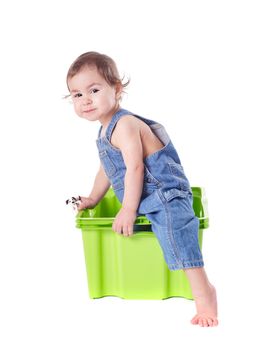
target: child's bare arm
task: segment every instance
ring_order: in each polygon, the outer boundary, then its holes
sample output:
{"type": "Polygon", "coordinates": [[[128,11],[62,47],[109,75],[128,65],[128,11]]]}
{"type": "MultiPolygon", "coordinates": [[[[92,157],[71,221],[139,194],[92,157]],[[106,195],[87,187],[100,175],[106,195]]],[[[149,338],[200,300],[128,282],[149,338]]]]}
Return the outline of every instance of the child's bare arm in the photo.
{"type": "Polygon", "coordinates": [[[143,188],[144,174],[143,149],[140,131],[140,129],[134,118],[130,117],[131,118],[123,117],[118,123],[115,130],[117,129],[116,135],[120,136],[115,136],[116,144],[121,151],[126,166],[126,170],[124,182],[124,187],[125,187],[121,210],[117,215],[113,223],[113,229],[115,232],[122,233],[125,235],[131,235],[133,232],[133,226],[136,216],[137,209],[139,205],[143,188]]]}
{"type": "Polygon", "coordinates": [[[100,167],[96,175],[94,182],[93,187],[89,196],[87,197],[81,197],[81,202],[79,206],[78,205],[78,210],[81,210],[85,208],[91,208],[95,207],[104,196],[110,187],[110,182],[106,175],[102,166],[100,163],[100,167]]]}

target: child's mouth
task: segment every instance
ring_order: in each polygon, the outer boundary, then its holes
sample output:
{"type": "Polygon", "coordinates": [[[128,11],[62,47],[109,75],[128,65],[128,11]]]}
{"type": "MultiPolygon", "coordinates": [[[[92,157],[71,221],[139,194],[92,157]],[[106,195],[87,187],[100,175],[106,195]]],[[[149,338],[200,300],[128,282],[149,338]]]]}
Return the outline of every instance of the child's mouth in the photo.
{"type": "Polygon", "coordinates": [[[96,109],[92,109],[88,110],[85,110],[84,113],[88,113],[94,111],[96,109]]]}

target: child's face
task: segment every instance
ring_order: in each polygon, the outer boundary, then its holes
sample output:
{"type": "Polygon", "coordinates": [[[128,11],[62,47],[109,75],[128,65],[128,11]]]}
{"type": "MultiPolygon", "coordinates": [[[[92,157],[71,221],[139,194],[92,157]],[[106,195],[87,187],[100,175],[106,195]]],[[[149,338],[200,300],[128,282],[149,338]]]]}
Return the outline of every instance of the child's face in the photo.
{"type": "Polygon", "coordinates": [[[112,116],[114,112],[118,107],[122,89],[121,85],[114,86],[110,86],[102,76],[98,72],[97,68],[94,66],[85,66],[74,76],[68,80],[68,84],[71,96],[73,101],[76,114],[81,117],[93,121],[98,120],[103,123],[108,118],[112,116]]]}

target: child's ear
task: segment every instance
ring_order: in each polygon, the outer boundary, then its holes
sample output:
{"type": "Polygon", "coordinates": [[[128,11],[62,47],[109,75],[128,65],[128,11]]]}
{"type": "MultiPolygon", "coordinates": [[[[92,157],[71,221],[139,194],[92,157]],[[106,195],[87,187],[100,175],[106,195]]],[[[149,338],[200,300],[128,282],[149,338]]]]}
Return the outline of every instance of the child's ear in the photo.
{"type": "Polygon", "coordinates": [[[123,88],[122,84],[119,82],[115,85],[116,97],[116,99],[120,99],[122,94],[123,88]]]}

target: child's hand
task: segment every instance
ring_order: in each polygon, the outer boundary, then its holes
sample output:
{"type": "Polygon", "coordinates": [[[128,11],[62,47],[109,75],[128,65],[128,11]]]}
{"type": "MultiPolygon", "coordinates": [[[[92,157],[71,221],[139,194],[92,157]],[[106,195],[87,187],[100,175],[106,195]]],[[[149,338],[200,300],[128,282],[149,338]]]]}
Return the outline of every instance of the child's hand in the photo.
{"type": "Polygon", "coordinates": [[[131,236],[133,233],[133,227],[135,220],[137,216],[135,211],[134,210],[122,207],[116,216],[112,226],[113,231],[114,231],[125,236],[131,236]]]}
{"type": "Polygon", "coordinates": [[[70,199],[66,200],[66,204],[72,204],[72,206],[75,211],[76,212],[82,210],[86,208],[88,208],[90,209],[95,207],[96,203],[94,203],[92,199],[89,197],[83,197],[79,196],[77,197],[71,197],[70,199]]]}
{"type": "Polygon", "coordinates": [[[77,204],[77,210],[80,211],[86,208],[91,209],[95,207],[95,203],[93,202],[91,198],[85,197],[80,197],[80,201],[77,204]]]}

